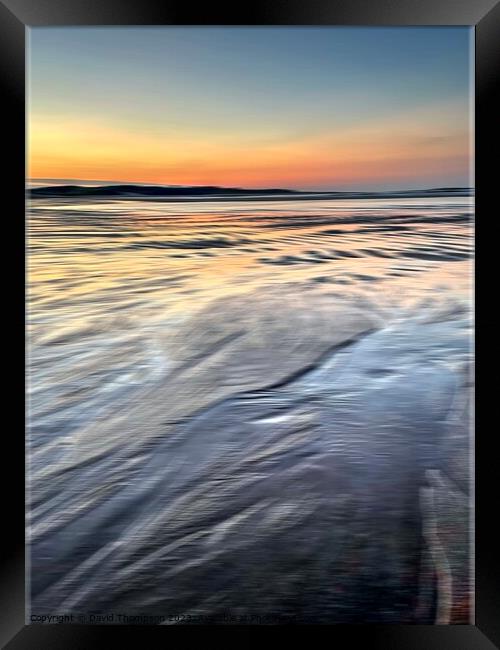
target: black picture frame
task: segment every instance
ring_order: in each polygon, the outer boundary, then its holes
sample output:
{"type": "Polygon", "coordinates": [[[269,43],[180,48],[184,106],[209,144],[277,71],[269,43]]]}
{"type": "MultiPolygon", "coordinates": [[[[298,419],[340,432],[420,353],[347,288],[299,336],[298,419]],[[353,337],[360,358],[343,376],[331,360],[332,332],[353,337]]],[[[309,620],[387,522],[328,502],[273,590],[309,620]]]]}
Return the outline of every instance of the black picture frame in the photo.
{"type": "MultiPolygon", "coordinates": [[[[261,1],[224,7],[211,2],[196,6],[174,0],[4,0],[0,4],[0,80],[4,116],[2,134],[6,178],[4,182],[11,202],[9,222],[9,247],[15,253],[6,278],[19,278],[9,308],[17,318],[10,319],[18,337],[23,328],[25,306],[23,299],[24,270],[25,154],[25,37],[27,28],[37,26],[78,25],[475,25],[476,43],[476,271],[476,359],[479,370],[476,399],[475,562],[475,625],[447,626],[336,626],[328,635],[333,646],[344,647],[366,642],[382,648],[477,650],[500,647],[500,601],[498,584],[493,569],[496,557],[495,520],[496,457],[493,453],[496,387],[494,380],[484,379],[496,366],[493,354],[496,326],[488,285],[495,261],[493,223],[497,217],[493,202],[496,185],[500,106],[495,94],[500,60],[500,4],[494,0],[314,0],[261,1]],[[494,152],[491,163],[488,154],[494,152]]],[[[3,535],[7,547],[2,556],[1,578],[0,639],[2,646],[11,650],[30,648],[55,650],[118,646],[118,639],[126,635],[127,642],[145,647],[156,647],[191,638],[193,627],[179,634],[178,628],[153,627],[53,625],[25,625],[25,535],[24,528],[25,460],[23,420],[24,369],[18,359],[9,368],[9,386],[20,405],[15,411],[14,426],[4,430],[4,464],[15,469],[3,496],[13,507],[3,535]],[[144,642],[145,636],[153,636],[154,641],[144,642]]]]}

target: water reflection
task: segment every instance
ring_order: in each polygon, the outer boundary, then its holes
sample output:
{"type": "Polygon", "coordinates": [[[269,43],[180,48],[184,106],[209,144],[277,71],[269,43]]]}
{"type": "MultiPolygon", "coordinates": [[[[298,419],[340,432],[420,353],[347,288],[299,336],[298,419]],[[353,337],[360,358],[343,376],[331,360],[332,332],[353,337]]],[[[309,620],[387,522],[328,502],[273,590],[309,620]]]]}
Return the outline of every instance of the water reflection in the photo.
{"type": "Polygon", "coordinates": [[[318,622],[468,622],[470,583],[468,525],[472,246],[471,198],[442,199],[180,202],[125,200],[36,200],[29,207],[28,263],[30,525],[33,609],[40,613],[93,612],[166,615],[174,610],[196,616],[219,615],[227,609],[243,615],[275,613],[318,622]]]}

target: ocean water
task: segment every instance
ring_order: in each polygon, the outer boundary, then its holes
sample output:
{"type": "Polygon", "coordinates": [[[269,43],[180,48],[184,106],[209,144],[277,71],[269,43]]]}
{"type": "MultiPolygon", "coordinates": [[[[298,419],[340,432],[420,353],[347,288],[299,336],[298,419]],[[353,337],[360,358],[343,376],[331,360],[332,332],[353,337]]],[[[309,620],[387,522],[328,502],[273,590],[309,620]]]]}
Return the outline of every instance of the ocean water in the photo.
{"type": "Polygon", "coordinates": [[[31,616],[75,615],[88,622],[185,624],[203,622],[354,622],[469,623],[473,614],[471,497],[471,394],[473,351],[473,197],[455,195],[441,198],[189,200],[139,199],[32,199],[27,212],[28,320],[27,533],[31,616]]]}

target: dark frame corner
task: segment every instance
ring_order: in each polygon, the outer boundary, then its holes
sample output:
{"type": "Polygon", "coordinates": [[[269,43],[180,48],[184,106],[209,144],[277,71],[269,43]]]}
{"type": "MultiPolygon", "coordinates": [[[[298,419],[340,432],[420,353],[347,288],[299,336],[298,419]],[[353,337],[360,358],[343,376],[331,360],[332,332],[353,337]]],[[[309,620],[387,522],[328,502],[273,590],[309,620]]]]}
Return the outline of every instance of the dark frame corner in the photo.
{"type": "MultiPolygon", "coordinates": [[[[499,151],[499,103],[495,95],[500,65],[500,3],[495,0],[356,0],[327,0],[274,2],[261,0],[246,5],[223,7],[209,3],[195,8],[175,0],[158,3],[153,0],[0,0],[0,80],[5,115],[3,139],[7,141],[4,158],[13,211],[19,221],[13,220],[15,259],[9,267],[9,277],[15,268],[21,285],[24,281],[24,261],[25,127],[25,40],[27,28],[48,25],[240,25],[470,25],[476,27],[476,213],[480,216],[476,221],[476,327],[477,333],[476,358],[484,375],[488,365],[494,370],[491,351],[495,346],[484,343],[489,334],[494,342],[497,327],[488,305],[492,291],[485,288],[490,260],[495,260],[494,239],[486,229],[488,206],[498,183],[497,165],[489,163],[488,150],[499,151]],[[487,310],[481,307],[483,294],[487,310]]],[[[496,396],[494,382],[479,381],[476,403],[476,470],[476,625],[452,626],[363,626],[337,626],[332,636],[342,648],[344,637],[350,644],[365,640],[382,648],[475,650],[500,648],[500,599],[498,585],[492,574],[496,552],[496,538],[490,531],[495,489],[492,442],[494,430],[488,423],[497,419],[493,411],[496,396]]],[[[7,431],[5,457],[16,469],[5,497],[16,499],[7,534],[3,534],[8,546],[2,557],[0,642],[10,650],[29,648],[60,650],[114,646],[117,636],[125,633],[129,642],[140,644],[145,634],[156,634],[158,641],[148,647],[164,647],[166,639],[162,628],[79,626],[25,626],[24,489],[24,439],[20,426],[7,431]]],[[[24,369],[18,364],[10,369],[9,382],[18,397],[24,389],[24,369]]],[[[21,286],[10,303],[24,323],[23,292],[21,286]]],[[[15,322],[14,327],[18,334],[23,328],[15,322]]],[[[22,406],[16,414],[20,423],[22,406]]]]}

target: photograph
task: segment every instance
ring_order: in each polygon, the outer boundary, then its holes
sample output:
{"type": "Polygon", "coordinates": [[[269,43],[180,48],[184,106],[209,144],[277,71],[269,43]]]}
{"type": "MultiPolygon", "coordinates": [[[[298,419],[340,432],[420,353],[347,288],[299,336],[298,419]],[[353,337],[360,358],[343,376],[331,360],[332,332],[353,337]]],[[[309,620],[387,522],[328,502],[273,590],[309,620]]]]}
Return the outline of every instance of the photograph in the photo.
{"type": "Polygon", "coordinates": [[[324,624],[475,625],[474,418],[475,31],[473,26],[294,26],[63,25],[30,27],[26,33],[26,621],[33,624],[136,625],[297,625],[324,624]]]}

